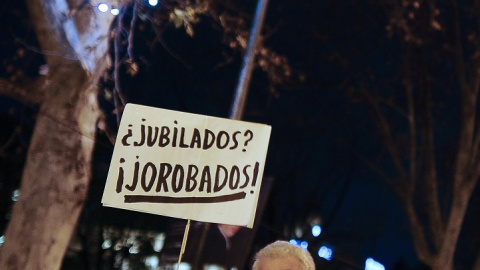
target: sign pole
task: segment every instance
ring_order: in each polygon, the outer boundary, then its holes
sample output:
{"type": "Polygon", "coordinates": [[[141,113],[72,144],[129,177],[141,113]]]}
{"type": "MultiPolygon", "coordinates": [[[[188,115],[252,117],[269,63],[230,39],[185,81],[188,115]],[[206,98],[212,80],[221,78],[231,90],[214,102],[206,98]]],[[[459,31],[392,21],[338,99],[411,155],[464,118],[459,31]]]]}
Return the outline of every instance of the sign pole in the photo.
{"type": "Polygon", "coordinates": [[[177,264],[177,270],[179,270],[180,265],[182,257],[184,253],[187,241],[190,225],[191,219],[188,219],[185,230],[182,242],[179,258],[177,264]]]}
{"type": "Polygon", "coordinates": [[[248,92],[248,87],[250,82],[255,56],[255,50],[259,40],[260,33],[264,20],[268,3],[268,0],[259,0],[252,28],[250,35],[249,41],[244,57],[243,65],[242,70],[240,74],[238,85],[236,90],[230,114],[230,119],[238,120],[242,120],[245,104],[246,99],[248,92]]]}

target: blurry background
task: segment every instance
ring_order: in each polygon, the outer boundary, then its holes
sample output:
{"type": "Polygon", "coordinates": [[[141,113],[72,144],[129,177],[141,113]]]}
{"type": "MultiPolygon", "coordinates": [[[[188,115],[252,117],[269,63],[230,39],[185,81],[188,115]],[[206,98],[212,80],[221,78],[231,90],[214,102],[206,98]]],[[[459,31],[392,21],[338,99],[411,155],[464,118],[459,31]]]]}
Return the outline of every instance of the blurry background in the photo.
{"type": "MultiPolygon", "coordinates": [[[[264,186],[254,230],[193,222],[183,269],[249,269],[255,252],[265,245],[278,239],[289,240],[311,251],[320,269],[435,269],[444,254],[452,253],[455,269],[480,269],[480,236],[477,229],[480,222],[478,175],[479,155],[478,110],[480,14],[478,4],[471,1],[308,1],[278,1],[269,4],[243,120],[271,125],[272,132],[264,175],[264,186]],[[448,242],[443,234],[453,216],[461,217],[458,241],[448,242]],[[456,216],[455,199],[461,197],[468,201],[465,216],[456,216]],[[469,187],[469,192],[457,192],[460,166],[469,187]],[[469,153],[465,168],[459,165],[459,153],[469,153]],[[438,209],[432,206],[430,195],[438,202],[438,209]],[[423,236],[428,244],[414,243],[423,236]],[[469,140],[464,135],[469,129],[473,135],[469,140]],[[436,260],[429,257],[426,253],[437,254],[436,260]],[[470,147],[461,144],[471,140],[470,147]]],[[[88,194],[62,264],[62,269],[171,269],[176,262],[186,221],[103,207],[100,202],[107,174],[122,103],[128,102],[219,117],[228,117],[256,5],[256,1],[138,1],[109,2],[69,1],[71,10],[89,9],[99,16],[111,16],[112,22],[108,35],[110,64],[96,83],[101,116],[98,120],[88,194]]],[[[12,214],[11,210],[21,193],[19,189],[28,148],[40,107],[32,93],[28,102],[9,90],[49,75],[44,56],[49,53],[40,49],[24,2],[11,0],[1,2],[0,65],[0,124],[0,234],[4,232],[12,214]]]]}

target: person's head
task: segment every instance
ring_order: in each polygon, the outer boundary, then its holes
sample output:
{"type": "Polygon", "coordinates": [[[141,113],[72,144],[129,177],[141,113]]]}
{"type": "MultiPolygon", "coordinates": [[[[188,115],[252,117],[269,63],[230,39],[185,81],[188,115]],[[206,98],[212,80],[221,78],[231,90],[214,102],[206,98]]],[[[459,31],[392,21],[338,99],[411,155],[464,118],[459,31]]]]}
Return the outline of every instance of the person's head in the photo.
{"type": "Polygon", "coordinates": [[[255,257],[255,261],[251,270],[315,270],[315,265],[312,257],[309,252],[286,241],[277,241],[266,246],[257,253],[255,257]]]}

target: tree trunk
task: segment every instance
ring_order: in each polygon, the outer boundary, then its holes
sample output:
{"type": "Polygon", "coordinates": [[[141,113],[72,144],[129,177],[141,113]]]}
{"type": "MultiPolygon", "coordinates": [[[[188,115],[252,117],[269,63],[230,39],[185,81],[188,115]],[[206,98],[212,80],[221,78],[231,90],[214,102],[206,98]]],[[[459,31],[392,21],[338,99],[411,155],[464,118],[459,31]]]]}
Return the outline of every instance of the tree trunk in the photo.
{"type": "Polygon", "coordinates": [[[99,114],[96,96],[96,82],[106,63],[106,48],[109,20],[97,17],[94,8],[81,8],[90,5],[79,5],[84,1],[70,0],[29,0],[27,3],[35,31],[42,50],[48,52],[45,56],[49,69],[49,74],[43,85],[43,98],[30,144],[21,182],[19,197],[13,208],[12,216],[5,233],[5,241],[0,252],[0,269],[24,270],[33,269],[59,269],[71,236],[83,207],[91,176],[91,165],[96,125],[99,114]]]}
{"type": "Polygon", "coordinates": [[[460,232],[462,227],[469,202],[477,181],[470,181],[457,191],[453,200],[450,216],[447,222],[444,239],[441,248],[435,258],[435,260],[432,266],[432,270],[445,270],[454,269],[454,258],[460,232]]]}
{"type": "Polygon", "coordinates": [[[0,255],[0,269],[59,269],[71,235],[83,206],[87,191],[90,178],[90,167],[94,142],[94,135],[97,116],[97,107],[88,76],[78,62],[67,66],[63,66],[54,71],[46,97],[40,110],[29,150],[28,156],[23,174],[19,198],[14,207],[11,220],[5,235],[5,242],[0,255]]]}

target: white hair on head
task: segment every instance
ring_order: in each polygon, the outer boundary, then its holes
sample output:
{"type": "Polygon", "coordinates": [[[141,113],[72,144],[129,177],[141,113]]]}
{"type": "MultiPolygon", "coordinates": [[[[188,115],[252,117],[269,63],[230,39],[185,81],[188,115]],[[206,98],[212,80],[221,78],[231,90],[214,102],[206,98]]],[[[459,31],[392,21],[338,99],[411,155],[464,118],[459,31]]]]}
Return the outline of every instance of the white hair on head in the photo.
{"type": "Polygon", "coordinates": [[[309,252],[305,250],[286,241],[278,240],[266,246],[259,251],[255,256],[255,261],[253,265],[252,270],[258,270],[261,261],[268,258],[272,259],[279,258],[289,257],[298,259],[303,266],[303,268],[298,270],[315,270],[315,264],[312,257],[309,252]]]}

